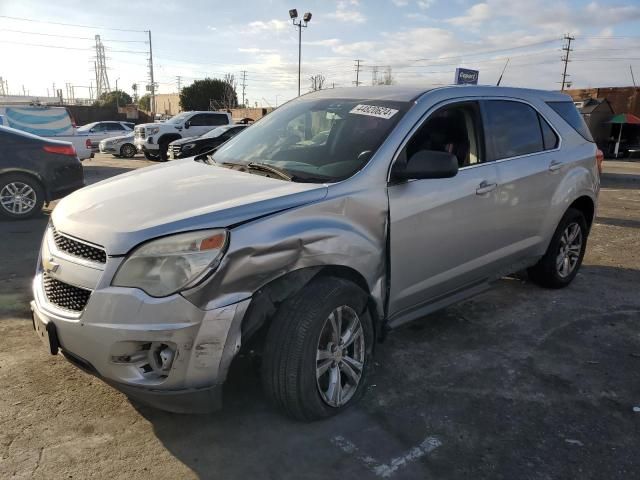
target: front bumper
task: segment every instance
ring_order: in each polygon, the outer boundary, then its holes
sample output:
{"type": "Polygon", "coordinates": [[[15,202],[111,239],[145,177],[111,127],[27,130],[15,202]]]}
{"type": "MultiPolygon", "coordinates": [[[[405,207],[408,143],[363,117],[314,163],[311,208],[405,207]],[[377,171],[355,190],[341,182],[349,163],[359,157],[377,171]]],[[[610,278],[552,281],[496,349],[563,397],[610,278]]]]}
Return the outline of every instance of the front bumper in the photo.
{"type": "Polygon", "coordinates": [[[250,299],[211,310],[201,310],[180,295],[176,294],[165,298],[154,298],[135,288],[111,287],[110,282],[122,258],[109,258],[103,268],[88,265],[58,251],[51,235],[47,234],[42,247],[42,257],[47,259],[47,269],[52,263],[58,266],[53,270],[47,270],[46,276],[92,291],[82,312],[72,312],[50,302],[43,286],[44,267],[40,266],[33,282],[34,299],[31,304],[36,331],[41,338],[50,322],[53,326],[59,350],[75,364],[92,373],[132,398],[155,407],[170,411],[200,413],[220,408],[220,392],[232,360],[241,347],[240,326],[250,299]],[[160,368],[158,357],[161,348],[169,348],[173,353],[173,360],[168,368],[160,368]]]}
{"type": "Polygon", "coordinates": [[[99,145],[99,152],[105,154],[119,154],[120,152],[120,146],[122,145],[114,144],[106,144],[102,142],[99,145]]]}
{"type": "Polygon", "coordinates": [[[134,140],[134,144],[138,152],[143,152],[147,151],[152,152],[158,152],[159,148],[158,144],[154,143],[153,137],[148,137],[142,138],[137,136],[134,140]]]}

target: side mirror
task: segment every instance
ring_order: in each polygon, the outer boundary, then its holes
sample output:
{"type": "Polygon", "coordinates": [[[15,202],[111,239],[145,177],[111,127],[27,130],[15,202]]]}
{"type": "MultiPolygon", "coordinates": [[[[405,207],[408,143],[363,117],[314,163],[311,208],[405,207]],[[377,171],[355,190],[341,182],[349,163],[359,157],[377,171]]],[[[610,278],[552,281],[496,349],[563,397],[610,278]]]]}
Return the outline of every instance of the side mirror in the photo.
{"type": "Polygon", "coordinates": [[[88,131],[91,133],[95,133],[96,129],[95,131],[95,127],[93,128],[92,128],[88,131]]]}
{"type": "Polygon", "coordinates": [[[184,123],[184,128],[186,129],[190,128],[191,124],[191,122],[192,121],[188,120],[184,123]]]}
{"type": "Polygon", "coordinates": [[[428,150],[420,150],[407,159],[407,164],[397,163],[394,167],[393,174],[393,178],[398,180],[421,179],[427,179],[450,178],[455,176],[458,172],[458,161],[456,156],[447,152],[428,150]]]}

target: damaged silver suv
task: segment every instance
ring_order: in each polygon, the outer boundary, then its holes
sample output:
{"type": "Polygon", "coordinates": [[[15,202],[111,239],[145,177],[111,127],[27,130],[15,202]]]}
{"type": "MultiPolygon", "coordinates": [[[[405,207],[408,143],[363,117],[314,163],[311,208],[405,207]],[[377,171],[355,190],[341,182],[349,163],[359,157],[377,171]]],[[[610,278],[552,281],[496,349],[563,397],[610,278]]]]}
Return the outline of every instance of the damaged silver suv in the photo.
{"type": "Polygon", "coordinates": [[[559,288],[570,284],[580,266],[593,219],[599,186],[596,147],[570,98],[559,93],[507,88],[466,86],[426,90],[386,87],[323,90],[289,102],[209,154],[142,169],[87,187],[63,199],[54,211],[43,240],[33,288],[33,325],[53,354],[60,353],[134,399],[174,412],[210,411],[221,405],[221,390],[233,358],[248,345],[261,352],[261,372],[266,396],[292,417],[309,420],[330,416],[355,403],[364,394],[374,344],[386,331],[478,293],[505,274],[527,268],[531,279],[544,287],[559,288]]]}

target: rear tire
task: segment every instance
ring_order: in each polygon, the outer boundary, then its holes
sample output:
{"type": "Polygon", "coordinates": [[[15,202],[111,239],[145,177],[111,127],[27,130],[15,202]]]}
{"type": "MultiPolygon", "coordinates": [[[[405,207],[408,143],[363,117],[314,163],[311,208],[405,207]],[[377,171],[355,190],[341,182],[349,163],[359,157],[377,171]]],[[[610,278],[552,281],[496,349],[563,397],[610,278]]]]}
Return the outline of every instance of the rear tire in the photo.
{"type": "Polygon", "coordinates": [[[367,309],[367,296],[361,289],[351,282],[336,277],[322,277],[314,280],[300,291],[285,301],[278,310],[271,324],[265,341],[262,368],[262,381],[266,395],[273,404],[289,416],[302,420],[310,421],[329,417],[338,413],[357,402],[365,392],[368,373],[371,365],[374,336],[372,321],[367,309]]]}
{"type": "Polygon", "coordinates": [[[528,269],[529,278],[535,283],[546,288],[558,289],[568,286],[577,274],[582,262],[585,253],[588,234],[587,223],[583,213],[577,209],[569,208],[560,221],[545,254],[536,265],[528,269]]]}
{"type": "Polygon", "coordinates": [[[170,142],[163,142],[159,143],[159,160],[163,162],[164,162],[168,161],[168,146],[170,142]]]}
{"type": "Polygon", "coordinates": [[[43,188],[39,181],[30,175],[14,173],[0,176],[0,217],[18,220],[30,218],[40,213],[45,199],[45,193],[43,188]]]}

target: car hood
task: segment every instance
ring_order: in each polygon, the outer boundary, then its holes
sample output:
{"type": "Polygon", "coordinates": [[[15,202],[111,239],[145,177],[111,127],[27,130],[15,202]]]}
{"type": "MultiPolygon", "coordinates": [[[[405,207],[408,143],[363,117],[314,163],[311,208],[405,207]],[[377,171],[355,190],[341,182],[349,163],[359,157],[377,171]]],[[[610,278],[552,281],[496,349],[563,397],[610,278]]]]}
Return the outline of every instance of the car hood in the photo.
{"type": "Polygon", "coordinates": [[[149,128],[166,126],[168,124],[164,123],[143,123],[145,124],[140,124],[136,125],[136,128],[140,127],[145,128],[149,128]]]}
{"type": "Polygon", "coordinates": [[[177,232],[208,228],[227,227],[259,217],[321,200],[327,195],[327,185],[289,182],[260,175],[241,172],[222,167],[200,163],[191,158],[136,170],[95,184],[77,191],[61,200],[52,213],[52,220],[58,230],[67,234],[105,247],[109,255],[124,255],[141,242],[157,237],[177,232]]]}
{"type": "Polygon", "coordinates": [[[170,143],[170,145],[182,145],[193,142],[200,139],[200,137],[194,136],[190,137],[185,137],[175,140],[170,143]]]}

